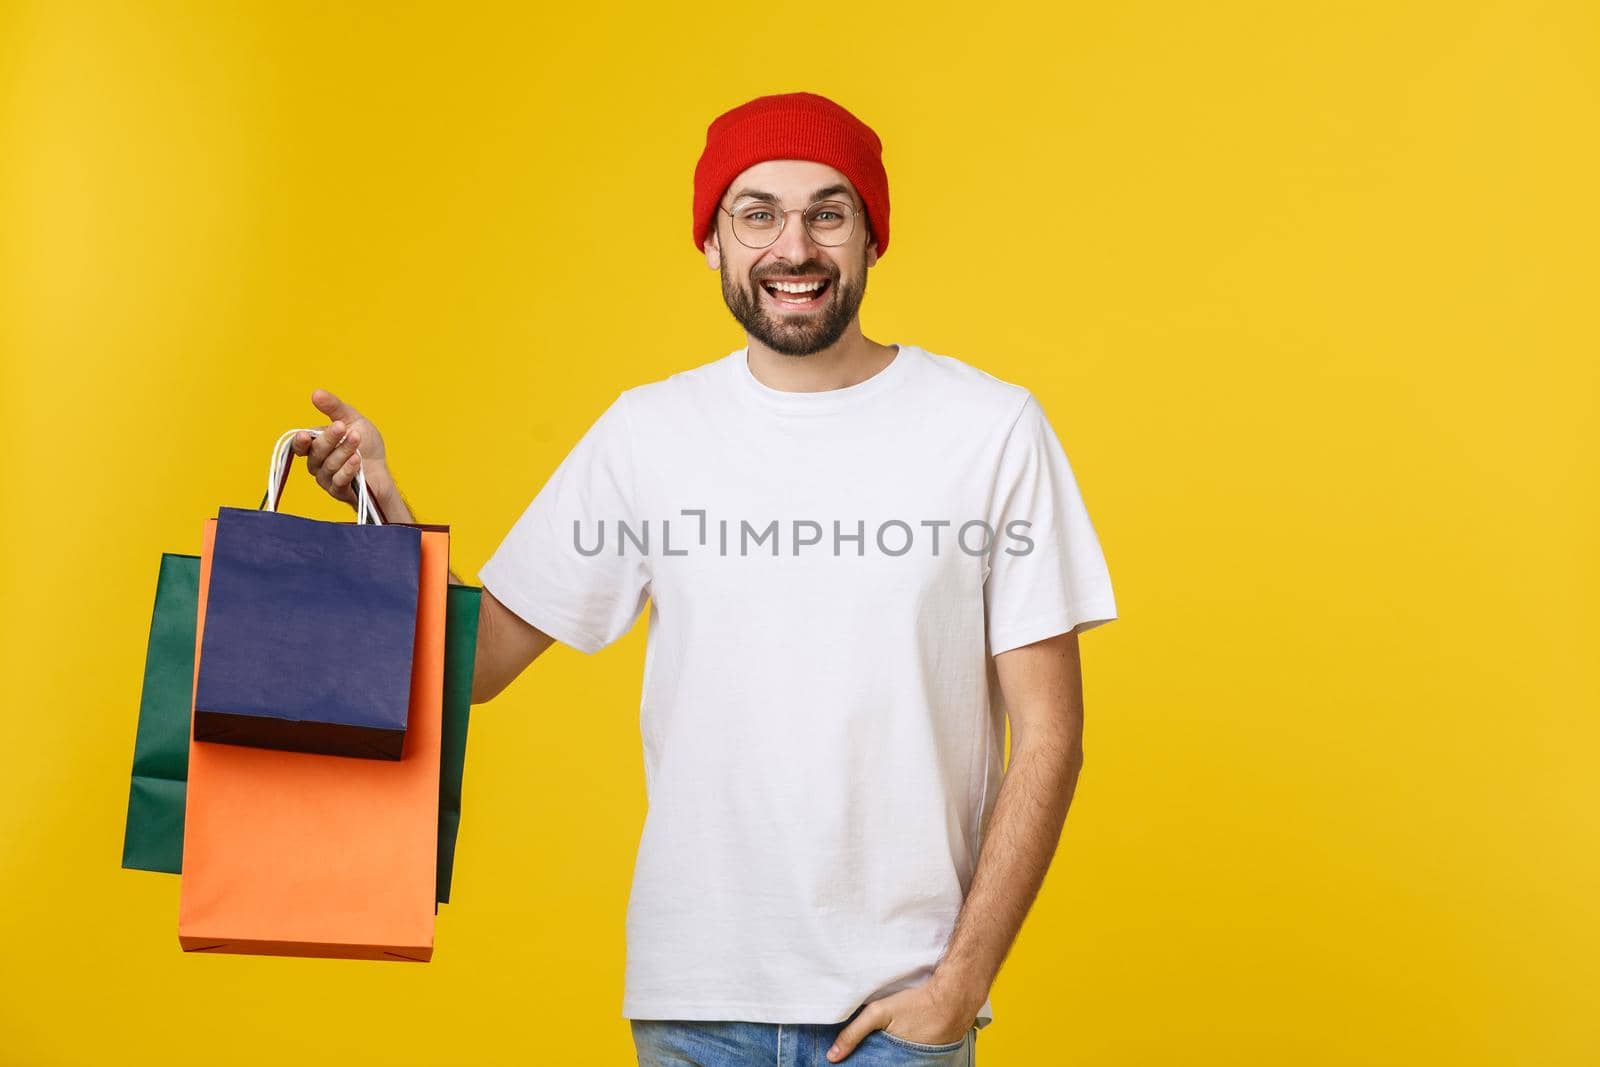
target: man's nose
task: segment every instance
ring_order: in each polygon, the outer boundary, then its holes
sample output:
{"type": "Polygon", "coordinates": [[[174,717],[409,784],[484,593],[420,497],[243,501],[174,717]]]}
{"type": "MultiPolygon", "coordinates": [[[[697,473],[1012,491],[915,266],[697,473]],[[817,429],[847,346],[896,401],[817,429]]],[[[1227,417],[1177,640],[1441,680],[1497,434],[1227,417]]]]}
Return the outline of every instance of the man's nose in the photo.
{"type": "Polygon", "coordinates": [[[804,216],[798,213],[792,213],[786,216],[786,221],[778,239],[769,251],[776,256],[794,264],[800,264],[808,261],[817,247],[810,235],[804,220],[804,216]]]}

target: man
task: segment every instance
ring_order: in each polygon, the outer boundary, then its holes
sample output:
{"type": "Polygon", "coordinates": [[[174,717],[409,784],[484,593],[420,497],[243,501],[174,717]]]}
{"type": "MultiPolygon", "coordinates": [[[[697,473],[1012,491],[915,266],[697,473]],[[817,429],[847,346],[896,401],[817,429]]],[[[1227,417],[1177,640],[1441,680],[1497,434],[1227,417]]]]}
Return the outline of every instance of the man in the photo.
{"type": "MultiPolygon", "coordinates": [[[[629,899],[625,1001],[641,1064],[971,1063],[978,1029],[993,1020],[987,993],[1050,864],[1082,761],[1078,633],[1117,617],[1106,565],[1063,448],[1032,394],[951,357],[865,338],[857,316],[869,272],[889,246],[889,198],[878,136],[841,106],[810,93],[758,97],[713,121],[695,174],[694,237],[747,341],[730,355],[622,392],[559,465],[479,573],[484,592],[473,702],[489,701],[555,640],[590,654],[620,638],[650,603],[641,718],[649,805],[629,899]],[[1001,760],[1007,714],[1013,734],[1009,770],[1001,760]]],[[[389,475],[376,426],[320,389],[312,400],[334,422],[314,440],[303,433],[295,444],[324,488],[346,502],[358,468],[390,521],[415,521],[389,475]]]]}

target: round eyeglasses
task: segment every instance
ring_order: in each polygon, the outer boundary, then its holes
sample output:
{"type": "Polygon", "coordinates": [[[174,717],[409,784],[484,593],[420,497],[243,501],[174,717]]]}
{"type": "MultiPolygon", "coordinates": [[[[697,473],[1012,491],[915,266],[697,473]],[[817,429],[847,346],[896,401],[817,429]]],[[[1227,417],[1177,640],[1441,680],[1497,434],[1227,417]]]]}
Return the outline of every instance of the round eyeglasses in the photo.
{"type": "Polygon", "coordinates": [[[805,228],[813,241],[819,245],[833,247],[846,243],[853,234],[857,210],[846,201],[829,200],[818,202],[805,209],[780,210],[768,202],[760,201],[745,204],[731,211],[718,205],[720,210],[732,216],[734,236],[744,245],[751,248],[765,248],[774,243],[781,234],[791,213],[801,214],[805,228]]]}

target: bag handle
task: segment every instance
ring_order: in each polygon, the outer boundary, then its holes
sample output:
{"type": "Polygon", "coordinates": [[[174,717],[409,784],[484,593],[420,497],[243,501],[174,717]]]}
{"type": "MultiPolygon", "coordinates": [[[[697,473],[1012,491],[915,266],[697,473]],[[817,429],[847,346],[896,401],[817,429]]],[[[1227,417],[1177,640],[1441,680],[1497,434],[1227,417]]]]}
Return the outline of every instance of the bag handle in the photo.
{"type": "MultiPolygon", "coordinates": [[[[286,476],[293,459],[292,440],[297,433],[305,432],[314,437],[320,436],[322,431],[317,429],[299,428],[285,431],[275,443],[268,470],[266,493],[260,509],[275,513],[286,481],[286,476]]],[[[357,500],[356,504],[357,524],[384,525],[381,511],[370,495],[363,470],[358,468],[355,479],[357,500]]]]}

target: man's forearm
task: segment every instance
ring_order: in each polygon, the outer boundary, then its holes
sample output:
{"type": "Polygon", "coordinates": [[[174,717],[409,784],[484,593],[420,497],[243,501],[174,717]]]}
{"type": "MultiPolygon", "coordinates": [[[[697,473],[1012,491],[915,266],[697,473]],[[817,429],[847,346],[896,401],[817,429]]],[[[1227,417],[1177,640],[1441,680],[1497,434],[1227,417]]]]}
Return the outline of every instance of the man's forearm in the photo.
{"type": "Polygon", "coordinates": [[[1058,737],[1038,738],[1028,745],[1015,747],[998,795],[969,890],[944,953],[936,967],[932,981],[949,992],[972,1014],[982,1006],[1037,894],[1054,855],[1082,764],[1081,749],[1064,734],[1058,737]]]}
{"type": "MultiPolygon", "coordinates": [[[[377,501],[385,520],[389,522],[412,523],[419,522],[396,484],[392,493],[377,501]]],[[[450,584],[467,585],[453,570],[448,570],[448,580],[450,584]]]]}

